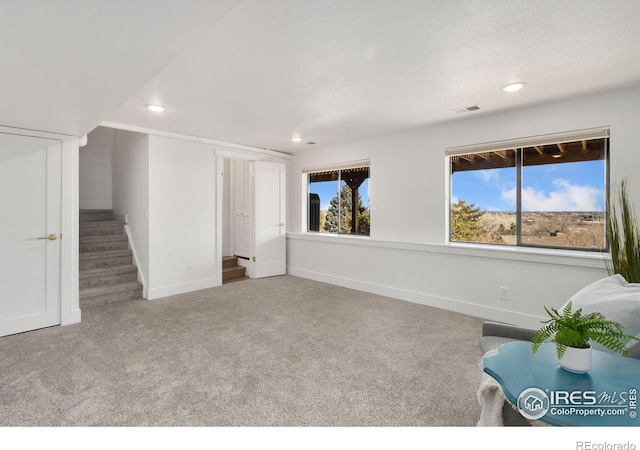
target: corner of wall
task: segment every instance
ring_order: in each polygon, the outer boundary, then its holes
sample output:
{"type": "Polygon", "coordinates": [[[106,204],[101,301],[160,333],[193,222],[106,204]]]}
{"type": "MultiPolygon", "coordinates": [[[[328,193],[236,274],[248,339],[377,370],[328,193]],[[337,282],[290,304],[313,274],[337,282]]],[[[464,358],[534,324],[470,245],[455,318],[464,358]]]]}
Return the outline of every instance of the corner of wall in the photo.
{"type": "Polygon", "coordinates": [[[61,232],[62,236],[61,245],[61,282],[60,291],[61,295],[60,314],[61,326],[81,322],[81,311],[79,305],[79,174],[79,149],[77,140],[63,142],[62,149],[62,191],[61,214],[61,232]]]}

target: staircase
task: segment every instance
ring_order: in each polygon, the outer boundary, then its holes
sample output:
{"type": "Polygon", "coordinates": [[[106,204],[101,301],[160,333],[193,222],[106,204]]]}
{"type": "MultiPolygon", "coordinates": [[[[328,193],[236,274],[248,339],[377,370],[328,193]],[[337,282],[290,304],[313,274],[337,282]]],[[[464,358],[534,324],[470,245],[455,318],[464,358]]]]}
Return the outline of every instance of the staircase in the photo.
{"type": "Polygon", "coordinates": [[[238,257],[232,256],[223,257],[223,265],[222,276],[223,284],[244,280],[249,278],[245,275],[246,267],[238,265],[238,257]]]}
{"type": "Polygon", "coordinates": [[[80,210],[79,229],[79,295],[81,308],[134,299],[142,297],[142,284],[137,281],[137,268],[133,263],[132,251],[129,249],[128,240],[124,230],[124,221],[114,221],[113,210],[80,210]]]}

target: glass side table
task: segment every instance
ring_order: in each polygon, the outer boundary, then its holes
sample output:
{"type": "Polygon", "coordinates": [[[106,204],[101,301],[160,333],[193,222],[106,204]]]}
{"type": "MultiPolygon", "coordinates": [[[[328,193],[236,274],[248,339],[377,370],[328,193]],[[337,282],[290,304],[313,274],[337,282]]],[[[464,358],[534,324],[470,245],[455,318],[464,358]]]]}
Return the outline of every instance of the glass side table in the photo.
{"type": "Polygon", "coordinates": [[[585,374],[575,374],[562,369],[557,363],[555,343],[544,343],[534,355],[531,349],[531,342],[511,342],[502,345],[496,354],[484,359],[484,371],[496,380],[501,386],[508,401],[517,408],[524,417],[558,426],[640,426],[640,421],[637,417],[638,409],[638,391],[640,387],[640,360],[607,353],[594,349],[592,357],[593,363],[592,370],[585,374]]]}

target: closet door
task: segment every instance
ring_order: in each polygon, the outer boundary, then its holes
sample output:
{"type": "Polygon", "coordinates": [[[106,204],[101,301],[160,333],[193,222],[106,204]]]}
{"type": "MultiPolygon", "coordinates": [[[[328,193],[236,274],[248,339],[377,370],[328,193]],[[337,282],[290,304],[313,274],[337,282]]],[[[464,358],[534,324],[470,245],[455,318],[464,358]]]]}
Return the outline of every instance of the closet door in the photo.
{"type": "Polygon", "coordinates": [[[251,248],[253,231],[252,196],[252,179],[253,163],[249,161],[242,161],[232,160],[231,165],[233,177],[232,182],[233,228],[234,255],[246,258],[251,258],[251,248]]]}
{"type": "Polygon", "coordinates": [[[61,170],[61,143],[56,140],[0,133],[0,336],[12,334],[60,324],[60,238],[61,170]]]}

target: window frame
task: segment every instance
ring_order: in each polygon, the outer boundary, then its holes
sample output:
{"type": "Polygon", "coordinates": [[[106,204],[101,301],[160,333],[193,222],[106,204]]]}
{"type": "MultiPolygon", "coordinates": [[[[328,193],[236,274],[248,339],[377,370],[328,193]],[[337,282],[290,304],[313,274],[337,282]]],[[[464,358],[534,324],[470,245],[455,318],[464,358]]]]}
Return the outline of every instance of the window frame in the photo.
{"type": "Polygon", "coordinates": [[[595,248],[531,244],[522,241],[522,219],[523,215],[522,206],[522,189],[524,161],[524,149],[537,146],[561,144],[583,140],[588,140],[604,139],[603,158],[604,167],[603,180],[604,201],[603,222],[609,214],[610,174],[610,131],[608,126],[589,129],[509,140],[492,142],[481,144],[447,148],[445,151],[446,159],[448,190],[446,213],[446,239],[449,244],[464,245],[492,246],[507,249],[527,249],[573,251],[596,253],[609,252],[609,244],[606,233],[606,227],[604,231],[604,247],[595,248]],[[516,242],[512,244],[497,244],[489,242],[463,241],[452,240],[452,215],[453,181],[452,160],[454,156],[493,152],[513,149],[515,153],[515,174],[516,196],[515,210],[516,222],[516,242]]]}
{"type": "MultiPolygon", "coordinates": [[[[350,169],[367,168],[368,172],[367,181],[368,179],[368,193],[370,192],[371,172],[371,167],[370,160],[359,160],[336,164],[306,168],[302,170],[304,189],[303,189],[305,200],[303,205],[306,220],[305,233],[322,236],[331,236],[361,238],[370,238],[371,234],[371,224],[369,218],[369,232],[366,234],[360,233],[328,232],[320,230],[311,230],[310,218],[311,214],[310,187],[312,175],[324,172],[338,172],[337,185],[337,196],[340,197],[342,180],[343,182],[342,172],[350,169]]],[[[340,202],[338,202],[338,226],[341,221],[340,202]]],[[[369,197],[369,204],[368,209],[370,218],[371,206],[369,197]]]]}

